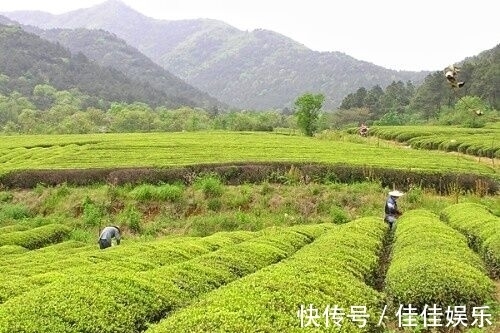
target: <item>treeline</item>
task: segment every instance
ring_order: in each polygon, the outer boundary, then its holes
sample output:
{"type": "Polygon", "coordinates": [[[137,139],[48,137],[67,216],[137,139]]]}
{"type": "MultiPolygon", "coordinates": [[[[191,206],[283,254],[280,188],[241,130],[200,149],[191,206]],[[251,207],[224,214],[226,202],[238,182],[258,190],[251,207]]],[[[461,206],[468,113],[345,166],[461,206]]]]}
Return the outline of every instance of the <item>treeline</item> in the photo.
{"type": "Polygon", "coordinates": [[[486,121],[498,120],[500,105],[500,44],[495,47],[477,56],[466,60],[459,65],[461,69],[459,73],[460,80],[467,82],[463,88],[454,90],[450,88],[442,72],[436,72],[427,76],[423,84],[416,88],[411,82],[394,81],[384,89],[377,85],[369,89],[362,87],[355,92],[348,95],[343,99],[336,117],[337,125],[365,122],[381,125],[396,125],[426,123],[430,122],[447,125],[461,125],[471,127],[477,127],[486,121]],[[485,121],[479,122],[472,120],[478,112],[486,114],[485,121]]]}
{"type": "MultiPolygon", "coordinates": [[[[189,107],[170,108],[166,106],[155,107],[141,102],[114,102],[108,106],[95,107],[88,104],[88,97],[77,89],[59,90],[47,84],[36,85],[29,97],[17,92],[6,93],[3,83],[9,81],[0,73],[0,133],[7,134],[77,134],[115,132],[165,132],[219,130],[244,131],[274,131],[281,129],[298,130],[298,125],[295,110],[243,111],[222,112],[216,108],[206,109],[189,107]]],[[[384,90],[377,86],[368,91],[362,88],[346,97],[339,109],[334,111],[321,111],[316,122],[316,132],[353,126],[363,123],[382,125],[404,125],[430,122],[410,110],[415,88],[410,83],[394,82],[384,90]]],[[[439,118],[435,118],[436,122],[447,125],[454,124],[470,127],[482,127],[488,122],[498,121],[500,114],[479,97],[466,96],[457,101],[454,106],[441,110],[439,118]],[[471,109],[484,111],[484,115],[478,118],[471,109]]]]}
{"type": "Polygon", "coordinates": [[[14,133],[25,134],[73,134],[115,132],[166,132],[211,130],[215,129],[239,131],[272,131],[279,127],[292,128],[296,127],[293,115],[276,111],[260,112],[220,112],[216,109],[206,110],[188,107],[173,109],[161,106],[154,108],[144,103],[136,102],[130,104],[126,103],[112,103],[109,108],[86,107],[86,96],[76,90],[66,91],[59,91],[48,85],[37,85],[34,90],[31,99],[16,92],[6,95],[0,94],[0,132],[8,134],[14,133]]]}

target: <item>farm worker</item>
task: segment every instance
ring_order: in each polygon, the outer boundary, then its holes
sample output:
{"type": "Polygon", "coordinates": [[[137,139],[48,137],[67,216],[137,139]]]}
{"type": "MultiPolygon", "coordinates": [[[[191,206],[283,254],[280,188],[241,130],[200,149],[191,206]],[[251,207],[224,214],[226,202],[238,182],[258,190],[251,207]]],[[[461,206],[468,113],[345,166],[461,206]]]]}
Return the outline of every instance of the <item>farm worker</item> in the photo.
{"type": "Polygon", "coordinates": [[[100,234],[98,244],[99,242],[100,249],[104,249],[112,246],[112,238],[116,238],[116,244],[119,245],[121,237],[120,230],[118,226],[109,226],[104,228],[100,234]]]}
{"type": "Polygon", "coordinates": [[[453,65],[450,65],[444,70],[446,78],[448,82],[451,86],[453,88],[461,88],[466,83],[462,81],[460,83],[457,79],[457,75],[460,70],[460,68],[453,65]]]}
{"type": "Polygon", "coordinates": [[[368,127],[363,123],[362,123],[359,130],[359,134],[364,137],[366,137],[368,133],[368,127]]]}
{"type": "Polygon", "coordinates": [[[393,225],[396,221],[399,216],[403,213],[398,209],[397,204],[397,199],[403,195],[405,193],[395,190],[390,192],[385,204],[385,216],[384,221],[388,223],[391,230],[393,225]]]}

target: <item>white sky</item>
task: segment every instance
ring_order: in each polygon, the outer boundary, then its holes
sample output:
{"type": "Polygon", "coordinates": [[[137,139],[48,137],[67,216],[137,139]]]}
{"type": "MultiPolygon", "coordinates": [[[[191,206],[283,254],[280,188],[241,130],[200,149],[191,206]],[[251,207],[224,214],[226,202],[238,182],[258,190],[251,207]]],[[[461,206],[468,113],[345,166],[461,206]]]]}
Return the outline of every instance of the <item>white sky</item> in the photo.
{"type": "MultiPolygon", "coordinates": [[[[384,67],[399,70],[440,70],[450,64],[492,48],[500,42],[500,1],[490,0],[459,1],[455,0],[336,0],[247,0],[243,1],[233,0],[121,0],[127,5],[147,16],[159,19],[171,20],[201,18],[209,18],[221,20],[241,30],[251,30],[261,28],[275,31],[291,38],[316,51],[341,51],[360,60],[365,60],[384,67]]],[[[102,3],[105,0],[17,0],[13,1],[3,0],[0,3],[0,12],[19,10],[40,10],[57,14],[102,3]]]]}

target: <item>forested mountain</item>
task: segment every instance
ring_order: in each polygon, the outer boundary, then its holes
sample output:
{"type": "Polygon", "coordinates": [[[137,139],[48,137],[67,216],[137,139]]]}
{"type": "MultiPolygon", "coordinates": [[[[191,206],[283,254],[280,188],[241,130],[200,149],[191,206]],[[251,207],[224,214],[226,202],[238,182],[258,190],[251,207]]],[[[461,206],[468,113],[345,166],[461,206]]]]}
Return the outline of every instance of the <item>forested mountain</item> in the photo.
{"type": "Polygon", "coordinates": [[[0,58],[1,92],[7,94],[16,91],[26,96],[33,96],[35,86],[42,84],[47,84],[58,90],[66,90],[75,89],[86,95],[86,105],[97,107],[104,107],[112,102],[143,102],[153,106],[179,107],[184,105],[193,106],[199,106],[190,99],[165,94],[165,92],[155,88],[150,83],[132,79],[115,69],[101,66],[90,60],[81,52],[73,54],[67,49],[58,44],[52,43],[34,34],[28,33],[18,26],[0,25],[0,58]]]}
{"type": "Polygon", "coordinates": [[[424,82],[417,90],[411,105],[414,109],[420,109],[431,117],[436,107],[445,106],[449,106],[459,98],[468,95],[479,97],[495,109],[500,110],[500,44],[489,50],[484,51],[478,55],[467,58],[458,64],[460,68],[459,79],[466,82],[465,86],[455,91],[451,89],[445,80],[443,80],[443,72],[436,72],[427,76],[424,82]]]}
{"type": "Polygon", "coordinates": [[[394,81],[411,81],[417,86],[428,73],[424,72],[411,72],[390,70],[367,62],[361,61],[339,52],[316,52],[280,34],[268,30],[241,31],[220,21],[206,19],[171,21],[151,19],[135,11],[117,0],[110,0],[100,5],[59,15],[54,15],[38,12],[20,12],[4,13],[9,17],[19,22],[44,28],[99,28],[113,33],[135,47],[155,62],[192,85],[224,102],[241,108],[258,109],[291,107],[298,95],[311,91],[325,94],[325,108],[335,108],[347,94],[363,86],[385,86],[394,81]]]}
{"type": "MultiPolygon", "coordinates": [[[[470,121],[470,116],[474,116],[476,111],[491,111],[493,116],[490,120],[496,119],[500,105],[500,44],[490,50],[487,50],[476,56],[467,58],[457,64],[460,68],[458,75],[460,81],[465,81],[465,85],[459,89],[452,89],[445,78],[443,70],[429,74],[418,88],[410,83],[393,82],[384,89],[377,85],[372,87],[361,87],[355,92],[348,94],[343,100],[337,115],[337,123],[376,121],[385,124],[403,124],[420,120],[433,121],[438,119],[445,124],[464,124],[470,121]],[[458,103],[463,105],[462,115],[454,109],[458,103]]],[[[477,121],[473,125],[478,125],[477,121]]]]}
{"type": "Polygon", "coordinates": [[[209,95],[193,87],[155,63],[140,52],[115,35],[103,30],[91,30],[82,28],[74,29],[50,29],[46,30],[30,26],[24,26],[23,29],[34,33],[47,40],[58,43],[67,48],[74,54],[82,53],[100,65],[117,69],[131,79],[148,84],[167,95],[171,99],[182,105],[197,106],[207,109],[218,108],[226,109],[228,107],[209,95]]]}

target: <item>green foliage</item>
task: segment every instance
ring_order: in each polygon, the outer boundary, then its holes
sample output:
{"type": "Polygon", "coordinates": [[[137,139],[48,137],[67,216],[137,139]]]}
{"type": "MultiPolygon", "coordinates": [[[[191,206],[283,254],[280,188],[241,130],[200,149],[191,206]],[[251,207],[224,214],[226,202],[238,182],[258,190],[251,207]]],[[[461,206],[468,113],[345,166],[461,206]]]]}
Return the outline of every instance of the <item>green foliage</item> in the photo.
{"type": "Polygon", "coordinates": [[[220,197],[224,192],[224,187],[221,181],[217,175],[207,175],[199,177],[194,184],[195,188],[201,190],[206,198],[213,198],[220,197]]]}
{"type": "Polygon", "coordinates": [[[182,185],[178,184],[175,185],[167,184],[156,186],[148,184],[143,184],[136,187],[129,193],[131,197],[138,201],[143,202],[154,200],[160,201],[179,202],[182,198],[184,189],[182,185]]]}
{"type": "Polygon", "coordinates": [[[184,189],[183,185],[177,184],[173,185],[169,184],[165,184],[160,186],[159,186],[157,190],[157,196],[159,200],[162,200],[172,202],[178,202],[182,199],[183,195],[184,189]]]}
{"type": "Polygon", "coordinates": [[[0,246],[7,245],[18,245],[30,249],[34,249],[43,247],[49,244],[61,242],[69,236],[71,229],[63,225],[57,224],[49,224],[44,226],[23,231],[16,231],[4,234],[0,234],[0,246]]]}
{"type": "Polygon", "coordinates": [[[144,82],[168,98],[168,105],[175,106],[187,105],[194,107],[217,108],[222,106],[220,102],[174,76],[155,63],[128,43],[124,43],[122,39],[107,31],[99,29],[79,29],[75,30],[65,29],[49,29],[36,31],[42,38],[59,43],[74,53],[80,52],[82,48],[87,57],[102,66],[113,68],[123,73],[133,81],[144,82]]]}
{"type": "Polygon", "coordinates": [[[86,196],[82,205],[83,211],[83,220],[85,225],[91,227],[101,226],[101,221],[104,216],[104,210],[102,206],[96,203],[91,199],[87,196],[86,196]]]}
{"type": "Polygon", "coordinates": [[[331,218],[333,223],[338,224],[343,224],[349,222],[350,219],[348,215],[342,207],[336,206],[332,206],[329,211],[331,218]]]}
{"type": "MultiPolygon", "coordinates": [[[[330,127],[335,129],[340,128],[345,128],[350,126],[355,127],[359,130],[359,124],[366,123],[374,118],[370,110],[366,107],[361,108],[339,109],[334,112],[331,116],[330,127]]],[[[328,127],[324,126],[325,130],[328,127]]]]}
{"type": "MultiPolygon", "coordinates": [[[[86,275],[84,267],[75,266],[69,270],[67,276],[56,277],[51,283],[39,288],[28,288],[23,297],[12,298],[0,308],[0,332],[10,332],[14,330],[22,330],[26,332],[78,332],[82,331],[115,332],[131,332],[144,331],[150,323],[170,312],[189,304],[194,299],[212,290],[288,257],[313,239],[301,234],[299,229],[292,231],[277,229],[260,232],[257,237],[241,242],[248,238],[248,234],[238,234],[232,242],[224,235],[210,239],[216,243],[242,243],[225,246],[214,252],[204,254],[199,249],[194,251],[191,243],[180,240],[176,243],[156,243],[157,249],[145,252],[152,257],[137,252],[138,246],[134,251],[140,257],[154,259],[152,263],[142,262],[130,255],[130,250],[119,247],[105,253],[94,254],[91,258],[106,260],[99,264],[93,265],[86,275]],[[164,255],[164,251],[172,246],[187,249],[191,246],[191,253],[181,250],[170,263],[160,263],[154,254],[160,254],[163,259],[172,258],[174,251],[164,255]],[[103,298],[98,295],[113,295],[103,298]],[[140,265],[129,265],[135,261],[140,265]],[[116,318],[110,322],[109,317],[116,318]]],[[[198,245],[203,244],[204,239],[194,242],[198,245]]],[[[316,228],[326,230],[323,225],[316,228]]]]}
{"type": "MultiPolygon", "coordinates": [[[[48,194],[43,201],[39,210],[43,213],[47,214],[53,212],[58,203],[70,193],[70,191],[67,186],[66,182],[64,182],[53,188],[48,188],[48,194]]],[[[39,185],[39,189],[40,193],[44,192],[44,187],[39,185]]]]}
{"type": "Polygon", "coordinates": [[[368,91],[363,86],[354,93],[347,94],[343,99],[340,108],[342,118],[346,117],[344,111],[353,111],[367,108],[369,112],[361,122],[374,121],[379,125],[404,125],[421,121],[432,121],[438,118],[441,124],[453,124],[475,128],[484,126],[485,121],[498,121],[498,112],[486,112],[482,118],[475,117],[476,111],[496,110],[500,109],[500,100],[496,88],[498,84],[498,64],[500,60],[500,45],[477,56],[466,60],[461,66],[460,77],[465,78],[466,84],[464,88],[457,90],[451,90],[441,70],[428,74],[423,83],[416,88],[410,81],[405,84],[401,81],[394,81],[383,90],[377,85],[368,91]],[[456,102],[455,108],[450,107],[456,102]]]}
{"type": "Polygon", "coordinates": [[[130,192],[130,196],[136,200],[139,201],[143,202],[151,200],[156,197],[156,187],[152,185],[147,184],[143,184],[136,187],[130,192]]]}
{"type": "MultiPolygon", "coordinates": [[[[253,198],[252,188],[248,185],[242,185],[236,193],[227,193],[225,200],[225,204],[231,209],[248,210],[253,198]]],[[[265,185],[262,191],[265,192],[265,185]]]]}
{"type": "Polygon", "coordinates": [[[150,329],[151,333],[170,332],[210,332],[214,331],[239,332],[262,330],[269,332],[300,332],[308,329],[300,326],[300,319],[297,314],[302,304],[306,309],[310,304],[319,311],[318,329],[322,331],[335,331],[332,323],[329,330],[325,328],[325,318],[320,316],[327,306],[339,305],[347,314],[353,304],[366,306],[369,316],[366,327],[360,328],[346,317],[342,322],[342,332],[380,332],[384,329],[377,326],[377,312],[382,306],[382,295],[369,286],[378,267],[378,252],[381,248],[385,227],[377,218],[370,217],[332,228],[309,245],[296,252],[291,258],[263,269],[256,273],[245,277],[213,292],[191,305],[174,313],[150,329]]]}
{"type": "Polygon", "coordinates": [[[396,308],[401,304],[411,304],[421,310],[425,304],[435,304],[442,308],[459,304],[464,305],[470,310],[474,306],[481,306],[492,299],[493,285],[485,274],[484,266],[479,257],[468,247],[466,238],[457,231],[441,222],[437,215],[424,210],[407,211],[398,221],[395,233],[395,239],[391,261],[386,278],[386,292],[390,299],[392,306],[396,308]]]}
{"type": "Polygon", "coordinates": [[[11,220],[19,220],[32,216],[30,209],[22,204],[16,204],[6,203],[0,205],[0,221],[11,220]]]}
{"type": "Polygon", "coordinates": [[[399,114],[395,112],[388,112],[383,115],[380,119],[375,122],[376,125],[403,125],[404,121],[403,117],[399,114]]]}
{"type": "Polygon", "coordinates": [[[207,208],[212,211],[219,211],[222,207],[222,202],[219,197],[218,199],[217,197],[215,198],[208,198],[207,203],[207,208]]]}
{"type": "MultiPolygon", "coordinates": [[[[215,214],[211,214],[207,216],[196,216],[189,218],[186,222],[190,228],[190,234],[197,236],[206,236],[214,233],[220,231],[249,230],[253,231],[257,230],[261,230],[264,226],[263,218],[256,216],[255,214],[237,211],[237,212],[226,213],[220,212],[215,214]]],[[[219,211],[221,208],[219,198],[208,199],[208,209],[212,211],[219,211]]],[[[272,226],[274,223],[270,223],[272,226]]]]}
{"type": "Polygon", "coordinates": [[[444,209],[441,214],[441,218],[447,222],[451,226],[463,233],[467,238],[470,246],[481,255],[492,276],[498,278],[500,277],[500,218],[492,214],[485,206],[472,203],[459,203],[461,204],[452,205],[444,209]]]}
{"type": "Polygon", "coordinates": [[[2,234],[17,231],[23,231],[31,228],[27,225],[23,224],[18,224],[18,223],[16,224],[9,225],[1,227],[0,228],[0,234],[2,234]]]}
{"type": "MultiPolygon", "coordinates": [[[[79,50],[72,54],[58,43],[52,43],[33,34],[29,34],[20,28],[16,28],[0,25],[0,47],[1,52],[0,72],[8,77],[10,92],[17,91],[30,96],[40,110],[52,110],[65,96],[58,96],[56,90],[74,90],[83,93],[82,105],[84,109],[89,106],[98,107],[115,102],[140,102],[149,103],[154,106],[165,105],[178,107],[184,104],[196,106],[208,106],[221,105],[217,101],[185,83],[181,83],[169,73],[156,66],[143,55],[139,56],[138,52],[134,50],[134,56],[147,63],[143,65],[145,70],[133,70],[130,64],[121,61],[117,61],[115,52],[111,60],[114,66],[101,66],[97,63],[104,63],[102,58],[97,62],[91,61],[79,50]],[[132,75],[127,77],[120,69],[132,75]],[[39,83],[50,81],[51,85],[39,83]],[[153,71],[157,78],[152,77],[153,71]],[[180,95],[192,95],[186,97],[180,95]],[[191,97],[196,100],[192,102],[191,97]]],[[[68,100],[64,100],[62,105],[68,105],[68,100]]],[[[80,35],[84,33],[84,29],[79,31],[80,35]]]]}
{"type": "Polygon", "coordinates": [[[413,186],[405,193],[405,199],[408,203],[415,204],[421,204],[424,197],[424,192],[421,187],[413,186]]]}
{"type": "Polygon", "coordinates": [[[406,123],[410,118],[406,113],[411,99],[415,92],[415,88],[410,80],[406,84],[401,81],[394,81],[386,87],[385,91],[378,85],[374,86],[369,92],[363,87],[359,88],[355,93],[348,94],[343,100],[339,108],[339,113],[336,117],[336,123],[347,125],[357,125],[360,123],[365,123],[376,120],[376,123],[382,125],[398,125],[406,123]]]}
{"type": "Polygon", "coordinates": [[[7,255],[20,254],[24,253],[29,250],[19,245],[2,245],[4,246],[0,246],[0,255],[6,256],[7,255]]]}
{"type": "Polygon", "coordinates": [[[441,113],[439,119],[439,123],[445,125],[458,125],[467,128],[482,128],[489,122],[495,122],[500,116],[499,111],[491,110],[488,106],[482,99],[476,96],[465,96],[456,102],[453,108],[445,108],[441,113]]]}
{"type": "MultiPolygon", "coordinates": [[[[232,163],[238,165],[250,161],[255,170],[259,171],[258,162],[277,161],[348,164],[352,166],[379,167],[388,167],[387,159],[391,160],[390,167],[395,169],[477,173],[491,174],[495,172],[489,166],[466,159],[457,162],[457,158],[441,152],[420,151],[411,149],[390,148],[373,144],[362,144],[345,140],[325,140],[313,139],[301,136],[288,136],[266,133],[212,132],[192,133],[117,134],[50,136],[17,136],[0,138],[0,182],[5,178],[1,176],[9,171],[22,169],[35,170],[43,169],[50,170],[31,175],[20,173],[11,175],[19,183],[30,183],[34,186],[44,181],[46,185],[63,183],[68,177],[82,185],[105,180],[112,170],[120,178],[136,180],[147,175],[154,179],[155,174],[161,176],[167,169],[156,169],[148,174],[148,170],[121,170],[116,167],[136,167],[181,166],[204,163],[232,163]],[[61,169],[83,169],[78,171],[61,169]],[[228,146],[227,141],[236,143],[228,146]]],[[[477,136],[473,136],[474,141],[482,141],[482,147],[496,147],[493,134],[496,129],[478,129],[477,136]]],[[[213,170],[206,165],[205,169],[209,172],[213,170]]],[[[422,127],[427,132],[433,128],[422,127]]],[[[166,180],[157,177],[158,182],[166,180]]],[[[405,129],[398,128],[399,133],[405,129]]],[[[182,179],[174,178],[176,182],[182,179]]]]}
{"type": "Polygon", "coordinates": [[[412,148],[433,150],[454,151],[482,157],[496,158],[500,157],[500,142],[497,138],[500,132],[497,128],[490,128],[478,129],[438,126],[386,126],[380,127],[372,127],[370,131],[372,135],[388,140],[394,140],[410,144],[412,148]]]}
{"type": "Polygon", "coordinates": [[[317,129],[317,122],[319,115],[319,111],[322,107],[323,102],[325,98],[323,94],[316,94],[306,93],[296,99],[295,104],[296,110],[297,122],[299,127],[306,136],[313,136],[317,129]]]}
{"type": "Polygon", "coordinates": [[[95,241],[95,235],[91,232],[79,229],[76,229],[72,230],[70,235],[69,238],[74,241],[77,242],[87,243],[87,244],[95,241]]]}
{"type": "Polygon", "coordinates": [[[131,231],[136,233],[140,233],[142,229],[141,220],[141,215],[134,205],[127,205],[123,211],[118,215],[119,224],[122,224],[128,227],[131,231]]]}

